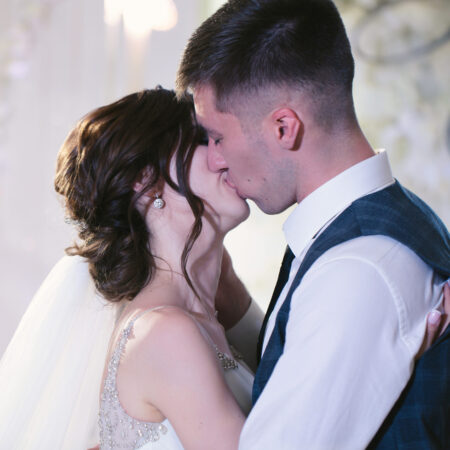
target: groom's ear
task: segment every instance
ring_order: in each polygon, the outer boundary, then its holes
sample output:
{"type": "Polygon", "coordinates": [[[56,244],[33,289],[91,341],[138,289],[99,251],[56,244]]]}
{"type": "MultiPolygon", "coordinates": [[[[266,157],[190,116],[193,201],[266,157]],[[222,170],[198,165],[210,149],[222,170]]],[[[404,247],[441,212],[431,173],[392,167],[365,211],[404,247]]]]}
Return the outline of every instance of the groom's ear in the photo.
{"type": "Polygon", "coordinates": [[[294,110],[290,108],[281,108],[272,112],[270,118],[271,127],[275,136],[275,138],[279,146],[284,149],[294,151],[298,149],[300,145],[303,133],[303,123],[294,110]]]}

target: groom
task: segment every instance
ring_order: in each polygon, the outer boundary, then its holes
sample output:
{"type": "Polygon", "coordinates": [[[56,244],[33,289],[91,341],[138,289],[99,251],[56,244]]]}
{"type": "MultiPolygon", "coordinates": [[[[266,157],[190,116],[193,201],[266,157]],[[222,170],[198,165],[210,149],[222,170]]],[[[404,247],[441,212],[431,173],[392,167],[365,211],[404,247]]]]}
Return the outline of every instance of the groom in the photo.
{"type": "Polygon", "coordinates": [[[282,449],[441,448],[449,438],[449,394],[450,335],[449,328],[413,367],[423,338],[425,314],[438,304],[443,281],[450,276],[450,240],[445,226],[427,206],[393,179],[386,152],[374,152],[360,128],[353,107],[352,88],[354,63],[344,26],[332,0],[230,0],[195,31],[184,53],[177,80],[181,93],[189,88],[193,92],[198,120],[209,135],[209,169],[226,173],[226,183],[242,197],[252,199],[265,213],[276,214],[297,203],[283,228],[288,247],[260,337],[261,360],[255,378],[253,394],[254,406],[241,435],[241,449],[282,449]]]}

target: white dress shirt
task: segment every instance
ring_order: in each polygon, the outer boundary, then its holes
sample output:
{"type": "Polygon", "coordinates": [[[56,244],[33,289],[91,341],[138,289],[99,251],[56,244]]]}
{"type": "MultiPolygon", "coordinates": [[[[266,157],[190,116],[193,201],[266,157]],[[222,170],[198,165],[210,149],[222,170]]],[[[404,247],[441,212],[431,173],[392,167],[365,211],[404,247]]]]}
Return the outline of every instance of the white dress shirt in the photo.
{"type": "MultiPolygon", "coordinates": [[[[348,450],[365,448],[381,425],[410,378],[416,356],[424,337],[427,313],[441,302],[443,281],[410,249],[387,236],[367,236],[345,242],[324,253],[311,267],[293,294],[284,350],[272,374],[245,424],[240,441],[240,450],[262,449],[348,450]]],[[[277,313],[284,300],[305,254],[315,239],[337,215],[358,198],[394,183],[385,151],[381,152],[341,173],[305,198],[290,215],[283,227],[287,242],[295,255],[288,280],[268,321],[263,350],[271,335],[277,313]]]]}

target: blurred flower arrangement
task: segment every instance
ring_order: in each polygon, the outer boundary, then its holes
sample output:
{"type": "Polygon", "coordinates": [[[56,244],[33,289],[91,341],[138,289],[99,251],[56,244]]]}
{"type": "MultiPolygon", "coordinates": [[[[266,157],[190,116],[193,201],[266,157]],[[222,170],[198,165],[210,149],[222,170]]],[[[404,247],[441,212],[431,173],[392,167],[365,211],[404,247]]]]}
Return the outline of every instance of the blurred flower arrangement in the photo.
{"type": "Polygon", "coordinates": [[[389,152],[395,174],[403,183],[421,196],[434,207],[446,223],[450,223],[449,195],[450,191],[450,87],[448,81],[450,73],[450,2],[446,0],[337,0],[336,3],[342,14],[349,33],[356,60],[355,98],[357,111],[362,127],[375,147],[385,147],[389,152]]]}

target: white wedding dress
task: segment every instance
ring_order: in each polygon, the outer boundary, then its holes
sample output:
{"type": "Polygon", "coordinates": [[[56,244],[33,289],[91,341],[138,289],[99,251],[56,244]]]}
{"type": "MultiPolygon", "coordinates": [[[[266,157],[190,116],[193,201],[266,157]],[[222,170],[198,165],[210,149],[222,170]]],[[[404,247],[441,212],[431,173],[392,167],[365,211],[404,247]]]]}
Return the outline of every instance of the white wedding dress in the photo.
{"type": "MultiPolygon", "coordinates": [[[[97,294],[86,263],[82,258],[65,256],[54,267],[32,300],[0,362],[0,448],[11,450],[85,450],[99,443],[99,396],[104,365],[110,338],[120,311],[120,306],[106,301],[97,294]]],[[[253,375],[239,362],[239,369],[225,371],[225,377],[243,410],[247,413],[250,407],[250,395],[253,375]]],[[[158,440],[146,443],[142,449],[181,449],[181,445],[169,422],[165,421],[158,440]]]]}
{"type": "MultiPolygon", "coordinates": [[[[122,332],[109,362],[102,392],[99,417],[100,435],[100,450],[127,449],[158,450],[172,450],[183,449],[182,445],[176,434],[175,430],[167,419],[160,423],[146,422],[141,421],[128,415],[121,404],[116,384],[117,371],[120,364],[121,356],[125,350],[129,336],[132,332],[134,324],[143,314],[164,308],[164,306],[150,309],[140,313],[131,320],[122,332]]],[[[223,371],[225,379],[245,415],[249,413],[251,406],[251,393],[253,381],[253,374],[242,360],[237,361],[229,356],[219,351],[200,324],[191,316],[214,349],[223,371]]]]}

